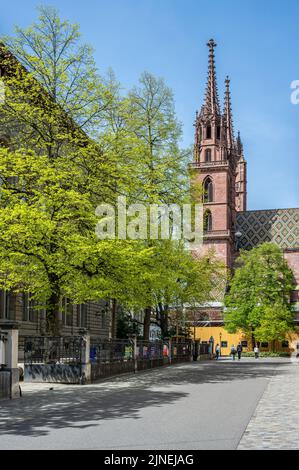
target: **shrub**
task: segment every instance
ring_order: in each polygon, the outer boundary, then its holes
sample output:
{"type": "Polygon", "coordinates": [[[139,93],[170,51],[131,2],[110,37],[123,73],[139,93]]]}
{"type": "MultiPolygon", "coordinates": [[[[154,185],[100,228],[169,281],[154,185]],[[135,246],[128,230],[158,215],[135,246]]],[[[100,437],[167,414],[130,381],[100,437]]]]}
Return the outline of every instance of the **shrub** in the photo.
{"type": "MultiPolygon", "coordinates": [[[[267,352],[261,352],[259,353],[259,357],[290,357],[290,353],[288,352],[269,352],[265,351],[267,352]]],[[[249,351],[251,352],[245,352],[241,355],[244,357],[254,357],[255,355],[253,351],[249,351]]]]}

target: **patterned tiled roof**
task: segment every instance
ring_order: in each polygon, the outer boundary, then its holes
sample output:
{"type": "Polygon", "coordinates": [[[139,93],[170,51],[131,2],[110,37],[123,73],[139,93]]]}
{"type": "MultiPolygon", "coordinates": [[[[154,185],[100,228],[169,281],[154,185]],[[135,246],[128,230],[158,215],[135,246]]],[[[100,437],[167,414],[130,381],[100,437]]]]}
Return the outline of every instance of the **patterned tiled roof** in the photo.
{"type": "Polygon", "coordinates": [[[237,213],[237,230],[241,232],[242,236],[239,241],[239,248],[250,249],[264,242],[273,242],[283,249],[288,249],[299,248],[299,208],[295,208],[291,209],[262,210],[241,212],[237,213]]]}

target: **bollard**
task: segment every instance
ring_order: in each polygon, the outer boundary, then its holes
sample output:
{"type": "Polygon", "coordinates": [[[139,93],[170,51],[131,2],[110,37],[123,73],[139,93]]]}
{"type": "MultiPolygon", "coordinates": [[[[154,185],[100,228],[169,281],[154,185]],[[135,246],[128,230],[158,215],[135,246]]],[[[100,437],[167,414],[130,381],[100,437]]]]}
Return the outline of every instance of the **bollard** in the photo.
{"type": "Polygon", "coordinates": [[[11,399],[20,397],[19,377],[18,360],[18,325],[16,322],[5,320],[0,322],[0,332],[2,332],[1,336],[6,341],[1,341],[2,359],[6,362],[3,364],[6,370],[10,372],[10,387],[9,394],[11,399]]]}

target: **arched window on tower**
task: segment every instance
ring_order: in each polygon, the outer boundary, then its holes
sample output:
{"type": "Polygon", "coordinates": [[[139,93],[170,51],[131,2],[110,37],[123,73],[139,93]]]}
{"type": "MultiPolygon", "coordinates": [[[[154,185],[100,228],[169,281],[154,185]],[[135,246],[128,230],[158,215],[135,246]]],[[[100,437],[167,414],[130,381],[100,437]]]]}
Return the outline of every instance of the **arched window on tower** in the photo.
{"type": "Polygon", "coordinates": [[[206,149],[205,152],[205,162],[211,162],[211,149],[206,149]]]}
{"type": "Polygon", "coordinates": [[[220,139],[221,135],[221,131],[220,126],[217,126],[216,133],[216,138],[219,139],[220,139]]]}
{"type": "Polygon", "coordinates": [[[211,126],[209,123],[206,128],[206,139],[211,139],[212,135],[212,131],[211,126]]]}
{"type": "Polygon", "coordinates": [[[212,231],[212,215],[210,210],[209,209],[205,211],[204,216],[203,225],[203,229],[205,233],[211,231],[212,231]]]}
{"type": "Polygon", "coordinates": [[[204,195],[203,199],[205,203],[212,202],[213,202],[213,185],[212,181],[210,177],[207,177],[204,183],[203,187],[204,195]]]}

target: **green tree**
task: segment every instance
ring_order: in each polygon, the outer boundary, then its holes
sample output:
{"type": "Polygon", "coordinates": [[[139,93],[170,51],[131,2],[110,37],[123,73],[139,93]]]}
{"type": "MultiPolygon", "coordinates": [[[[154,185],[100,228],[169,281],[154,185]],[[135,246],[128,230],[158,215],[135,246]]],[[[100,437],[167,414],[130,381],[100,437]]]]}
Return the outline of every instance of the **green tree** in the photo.
{"type": "Polygon", "coordinates": [[[79,303],[91,300],[111,298],[129,308],[145,308],[145,337],[148,337],[151,311],[159,305],[171,305],[179,298],[180,302],[197,297],[191,288],[191,276],[186,280],[191,270],[204,269],[198,279],[202,283],[201,292],[206,295],[210,286],[203,274],[208,272],[205,260],[195,264],[176,241],[158,240],[98,240],[95,235],[95,208],[100,202],[114,203],[117,195],[126,195],[129,202],[168,203],[180,204],[190,200],[187,167],[189,152],[180,151],[181,127],[175,115],[172,93],[161,80],[147,73],[142,76],[139,87],[134,88],[127,96],[121,96],[118,85],[112,74],[104,79],[98,75],[90,47],[81,45],[78,26],[61,20],[56,9],[41,7],[39,20],[27,29],[17,28],[14,38],[4,38],[5,46],[1,46],[1,59],[4,72],[3,78],[6,88],[5,104],[1,108],[1,134],[7,134],[9,150],[1,150],[0,156],[1,192],[0,287],[18,292],[29,292],[46,306],[52,329],[56,331],[61,297],[66,296],[79,303]]]}
{"type": "Polygon", "coordinates": [[[115,199],[116,180],[121,188],[122,176],[128,183],[128,178],[124,172],[120,175],[113,152],[105,153],[105,147],[101,147],[98,138],[105,126],[108,108],[113,107],[117,93],[117,84],[108,76],[104,78],[98,74],[90,46],[81,43],[79,27],[59,18],[58,10],[50,7],[41,7],[38,20],[31,26],[25,29],[17,27],[14,36],[2,38],[1,59],[5,89],[5,102],[1,109],[1,135],[6,136],[10,148],[27,148],[41,155],[45,155],[52,161],[62,158],[70,160],[77,164],[78,173],[84,172],[85,178],[81,180],[82,192],[89,192],[94,203],[100,200],[107,202],[115,199]]]}
{"type": "MultiPolygon", "coordinates": [[[[187,163],[190,154],[180,149],[179,142],[181,135],[181,126],[176,117],[172,92],[165,84],[163,80],[155,78],[152,74],[144,72],[139,81],[139,86],[133,88],[128,96],[127,105],[127,115],[126,126],[131,133],[139,150],[140,157],[135,167],[135,176],[137,183],[134,196],[137,200],[149,203],[162,204],[180,204],[189,201],[187,163]]],[[[154,284],[147,282],[147,293],[151,301],[146,307],[144,313],[144,338],[148,340],[152,312],[157,309],[162,327],[167,319],[156,301],[159,285],[162,290],[165,284],[164,280],[168,279],[168,283],[172,283],[172,274],[167,268],[169,264],[167,256],[173,256],[177,245],[162,241],[149,240],[148,245],[154,248],[157,253],[165,255],[154,258],[154,264],[150,268],[152,274],[156,269],[157,276],[153,276],[154,284]]]]}
{"type": "MultiPolygon", "coordinates": [[[[27,29],[17,28],[14,38],[4,38],[5,45],[1,45],[1,64],[4,70],[5,102],[1,109],[1,133],[11,151],[1,153],[1,167],[2,191],[1,208],[3,215],[1,236],[2,270],[2,287],[17,290],[29,290],[34,295],[39,292],[47,306],[48,314],[56,331],[61,295],[68,293],[75,300],[95,300],[100,297],[117,296],[121,299],[126,296],[122,284],[112,279],[124,280],[121,271],[115,273],[112,260],[119,260],[129,254],[129,260],[135,256],[127,252],[126,246],[134,246],[133,253],[144,253],[140,244],[113,243],[108,241],[100,243],[95,239],[95,207],[101,202],[114,202],[118,191],[122,194],[128,192],[131,176],[119,164],[119,155],[106,146],[110,136],[107,127],[109,113],[118,106],[117,86],[113,78],[105,80],[98,75],[90,47],[80,43],[79,27],[59,18],[57,10],[41,6],[39,20],[27,29]],[[109,272],[113,287],[108,296],[109,272]],[[18,256],[27,258],[20,265],[18,256]],[[97,264],[102,259],[103,267],[97,264]],[[119,253],[115,258],[112,252],[119,253]]],[[[135,272],[132,265],[129,272],[135,272]]]]}
{"type": "Polygon", "coordinates": [[[240,265],[236,270],[231,282],[229,291],[225,297],[225,305],[227,309],[225,313],[225,328],[230,332],[242,331],[252,336],[253,341],[271,341],[282,339],[287,331],[291,331],[294,327],[290,298],[291,291],[293,287],[293,275],[284,258],[283,253],[277,246],[271,243],[265,243],[249,251],[242,251],[239,260],[240,265]]]}
{"type": "MultiPolygon", "coordinates": [[[[14,36],[1,38],[6,50],[11,54],[23,65],[32,84],[31,76],[40,84],[39,91],[45,90],[43,98],[47,101],[48,96],[51,102],[60,105],[56,109],[73,120],[79,128],[89,135],[94,135],[98,130],[103,120],[103,112],[112,101],[113,97],[113,86],[109,87],[104,84],[105,79],[99,75],[93,56],[93,50],[89,45],[80,43],[81,36],[78,24],[73,24],[66,20],[62,20],[57,9],[47,6],[38,7],[39,15],[37,21],[27,28],[16,27],[14,36]]],[[[22,105],[25,112],[26,100],[30,107],[33,101],[28,101],[28,89],[27,98],[20,104],[20,108],[16,110],[18,119],[23,118],[25,124],[37,125],[42,123],[40,116],[34,121],[32,116],[28,119],[20,113],[22,105]]],[[[49,110],[52,118],[50,122],[46,121],[45,130],[48,144],[55,135],[55,120],[53,116],[54,109],[50,106],[49,110]]],[[[21,73],[20,67],[17,73],[21,73]]],[[[71,125],[70,119],[67,124],[71,125]]]]}
{"type": "Polygon", "coordinates": [[[140,332],[140,326],[136,320],[132,317],[130,313],[122,309],[120,313],[118,314],[117,323],[117,338],[121,339],[125,339],[133,335],[139,336],[140,332]]]}
{"type": "Polygon", "coordinates": [[[136,199],[145,200],[152,203],[178,204],[189,201],[189,190],[188,163],[190,159],[190,150],[182,150],[179,145],[182,134],[182,128],[176,116],[172,91],[166,85],[162,79],[158,79],[148,72],[144,72],[140,78],[138,87],[133,87],[128,96],[128,112],[129,116],[127,124],[132,133],[137,139],[141,156],[138,163],[138,176],[141,184],[136,199]]]}
{"type": "Polygon", "coordinates": [[[154,244],[151,248],[153,254],[144,260],[142,273],[140,275],[137,288],[139,292],[138,298],[142,299],[145,307],[150,306],[147,326],[148,330],[144,332],[144,338],[148,340],[149,326],[151,322],[160,325],[162,337],[168,337],[169,329],[174,317],[185,316],[186,320],[189,319],[191,310],[196,308],[208,301],[214,299],[215,290],[225,275],[225,270],[223,264],[215,259],[211,252],[203,256],[197,256],[186,249],[182,241],[176,241],[169,240],[154,244]]]}
{"type": "Polygon", "coordinates": [[[223,263],[217,260],[212,253],[208,253],[204,256],[197,256],[180,245],[175,247],[172,251],[168,249],[165,258],[167,261],[167,274],[168,282],[164,284],[160,284],[155,292],[155,306],[157,314],[158,323],[161,328],[163,336],[168,336],[170,324],[176,324],[179,317],[182,324],[190,319],[192,312],[205,303],[214,300],[215,293],[220,282],[225,280],[225,271],[223,263]]]}
{"type": "Polygon", "coordinates": [[[150,250],[145,250],[135,241],[124,241],[98,240],[95,234],[96,218],[93,205],[87,192],[82,194],[76,166],[61,160],[59,168],[56,160],[51,166],[47,157],[21,150],[14,152],[0,148],[0,172],[1,176],[0,195],[0,288],[17,292],[28,292],[47,308],[51,329],[57,332],[61,298],[63,295],[71,298],[77,303],[93,300],[116,297],[121,301],[130,303],[129,295],[131,290],[127,288],[136,282],[141,263],[151,254],[150,250]],[[65,181],[73,180],[72,186],[66,189],[65,181]]]}
{"type": "Polygon", "coordinates": [[[294,329],[294,313],[282,303],[279,302],[270,307],[265,307],[262,314],[263,318],[259,326],[257,326],[254,333],[255,337],[258,341],[267,342],[271,342],[274,351],[275,345],[275,341],[279,340],[281,341],[285,339],[287,334],[294,329]]]}

